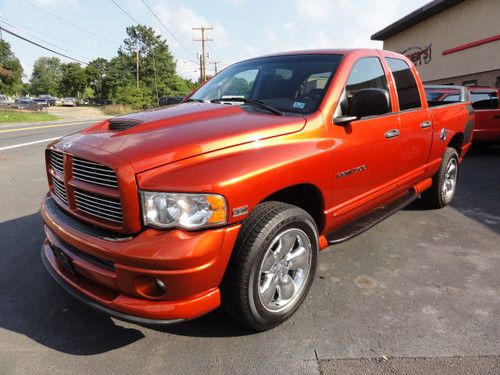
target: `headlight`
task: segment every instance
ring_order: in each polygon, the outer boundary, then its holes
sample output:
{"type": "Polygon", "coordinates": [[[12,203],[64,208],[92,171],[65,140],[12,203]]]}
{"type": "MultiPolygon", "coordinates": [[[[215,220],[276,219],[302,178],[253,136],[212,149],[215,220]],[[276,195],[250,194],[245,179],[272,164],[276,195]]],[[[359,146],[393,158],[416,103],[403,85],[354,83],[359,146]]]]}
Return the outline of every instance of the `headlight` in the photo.
{"type": "Polygon", "coordinates": [[[141,191],[143,216],[145,225],[149,225],[160,228],[165,228],[178,227],[186,229],[197,229],[216,226],[226,224],[227,220],[227,212],[225,198],[216,194],[194,194],[172,193],[141,191]]]}

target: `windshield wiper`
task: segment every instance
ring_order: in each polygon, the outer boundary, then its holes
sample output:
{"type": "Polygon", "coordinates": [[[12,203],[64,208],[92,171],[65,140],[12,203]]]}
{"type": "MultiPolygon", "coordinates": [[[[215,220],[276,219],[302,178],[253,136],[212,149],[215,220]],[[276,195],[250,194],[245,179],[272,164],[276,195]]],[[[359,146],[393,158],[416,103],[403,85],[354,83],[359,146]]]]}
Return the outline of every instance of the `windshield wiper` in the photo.
{"type": "Polygon", "coordinates": [[[266,104],[261,101],[248,99],[239,97],[229,97],[227,98],[220,98],[211,100],[210,102],[214,103],[225,102],[241,102],[245,104],[249,104],[254,105],[267,110],[268,111],[272,113],[281,116],[285,116],[284,112],[283,112],[278,109],[273,107],[266,104]]]}
{"type": "Polygon", "coordinates": [[[201,99],[189,98],[181,102],[183,103],[192,102],[197,102],[202,103],[205,101],[201,99]]]}

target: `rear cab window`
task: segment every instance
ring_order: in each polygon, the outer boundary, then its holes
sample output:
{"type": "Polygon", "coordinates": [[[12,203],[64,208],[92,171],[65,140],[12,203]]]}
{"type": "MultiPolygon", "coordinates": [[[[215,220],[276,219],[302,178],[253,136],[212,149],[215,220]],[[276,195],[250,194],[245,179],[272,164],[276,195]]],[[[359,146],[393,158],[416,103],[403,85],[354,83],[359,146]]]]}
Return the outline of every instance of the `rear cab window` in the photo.
{"type": "Polygon", "coordinates": [[[419,108],[423,107],[422,106],[421,100],[418,88],[414,75],[409,66],[404,60],[386,57],[385,59],[391,72],[395,83],[399,104],[399,110],[401,111],[419,108]]]}

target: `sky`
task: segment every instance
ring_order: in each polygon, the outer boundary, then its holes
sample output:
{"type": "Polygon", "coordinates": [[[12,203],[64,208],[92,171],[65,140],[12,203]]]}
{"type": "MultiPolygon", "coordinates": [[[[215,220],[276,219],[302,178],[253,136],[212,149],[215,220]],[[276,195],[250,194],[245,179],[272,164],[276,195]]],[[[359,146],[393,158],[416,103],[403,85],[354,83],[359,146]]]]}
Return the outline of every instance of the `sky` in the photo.
{"type": "MultiPolygon", "coordinates": [[[[167,41],[177,63],[177,72],[184,77],[196,80],[199,76],[197,55],[200,50],[200,43],[192,40],[200,37],[200,31],[193,31],[192,27],[209,26],[215,30],[206,32],[213,41],[206,43],[210,62],[218,61],[220,67],[248,58],[276,52],[318,48],[354,48],[359,47],[382,48],[382,42],[371,41],[369,36],[391,23],[429,2],[429,0],[220,0],[144,0],[166,27],[159,23],[140,0],[0,0],[0,18],[4,27],[36,42],[84,62],[90,61],[98,57],[113,58],[126,35],[125,28],[134,23],[113,1],[139,22],[150,26],[167,41]]],[[[34,61],[40,56],[53,56],[53,54],[3,32],[2,37],[10,43],[13,51],[20,60],[26,75],[25,80],[29,79],[34,61]]],[[[213,64],[208,64],[207,72],[213,74],[213,64]]],[[[62,62],[72,61],[61,57],[62,62]]]]}

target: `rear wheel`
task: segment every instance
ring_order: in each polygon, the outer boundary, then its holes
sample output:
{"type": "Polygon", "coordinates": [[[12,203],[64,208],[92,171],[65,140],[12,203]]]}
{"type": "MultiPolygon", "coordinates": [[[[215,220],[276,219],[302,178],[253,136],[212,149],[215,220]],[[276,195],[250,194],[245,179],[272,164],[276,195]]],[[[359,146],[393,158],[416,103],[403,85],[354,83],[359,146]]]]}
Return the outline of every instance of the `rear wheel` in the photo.
{"type": "Polygon", "coordinates": [[[314,221],[308,213],[297,207],[279,202],[266,202],[256,207],[243,225],[222,285],[222,300],[224,309],[238,321],[256,330],[264,330],[272,328],[289,318],[297,309],[304,299],[313,281],[316,269],[318,249],[318,232],[314,221]]]}
{"type": "Polygon", "coordinates": [[[455,194],[458,175],[459,164],[457,151],[453,148],[447,148],[444,153],[440,167],[433,179],[433,183],[432,187],[422,193],[422,198],[426,204],[432,208],[441,208],[449,204],[452,200],[455,194]]]}

